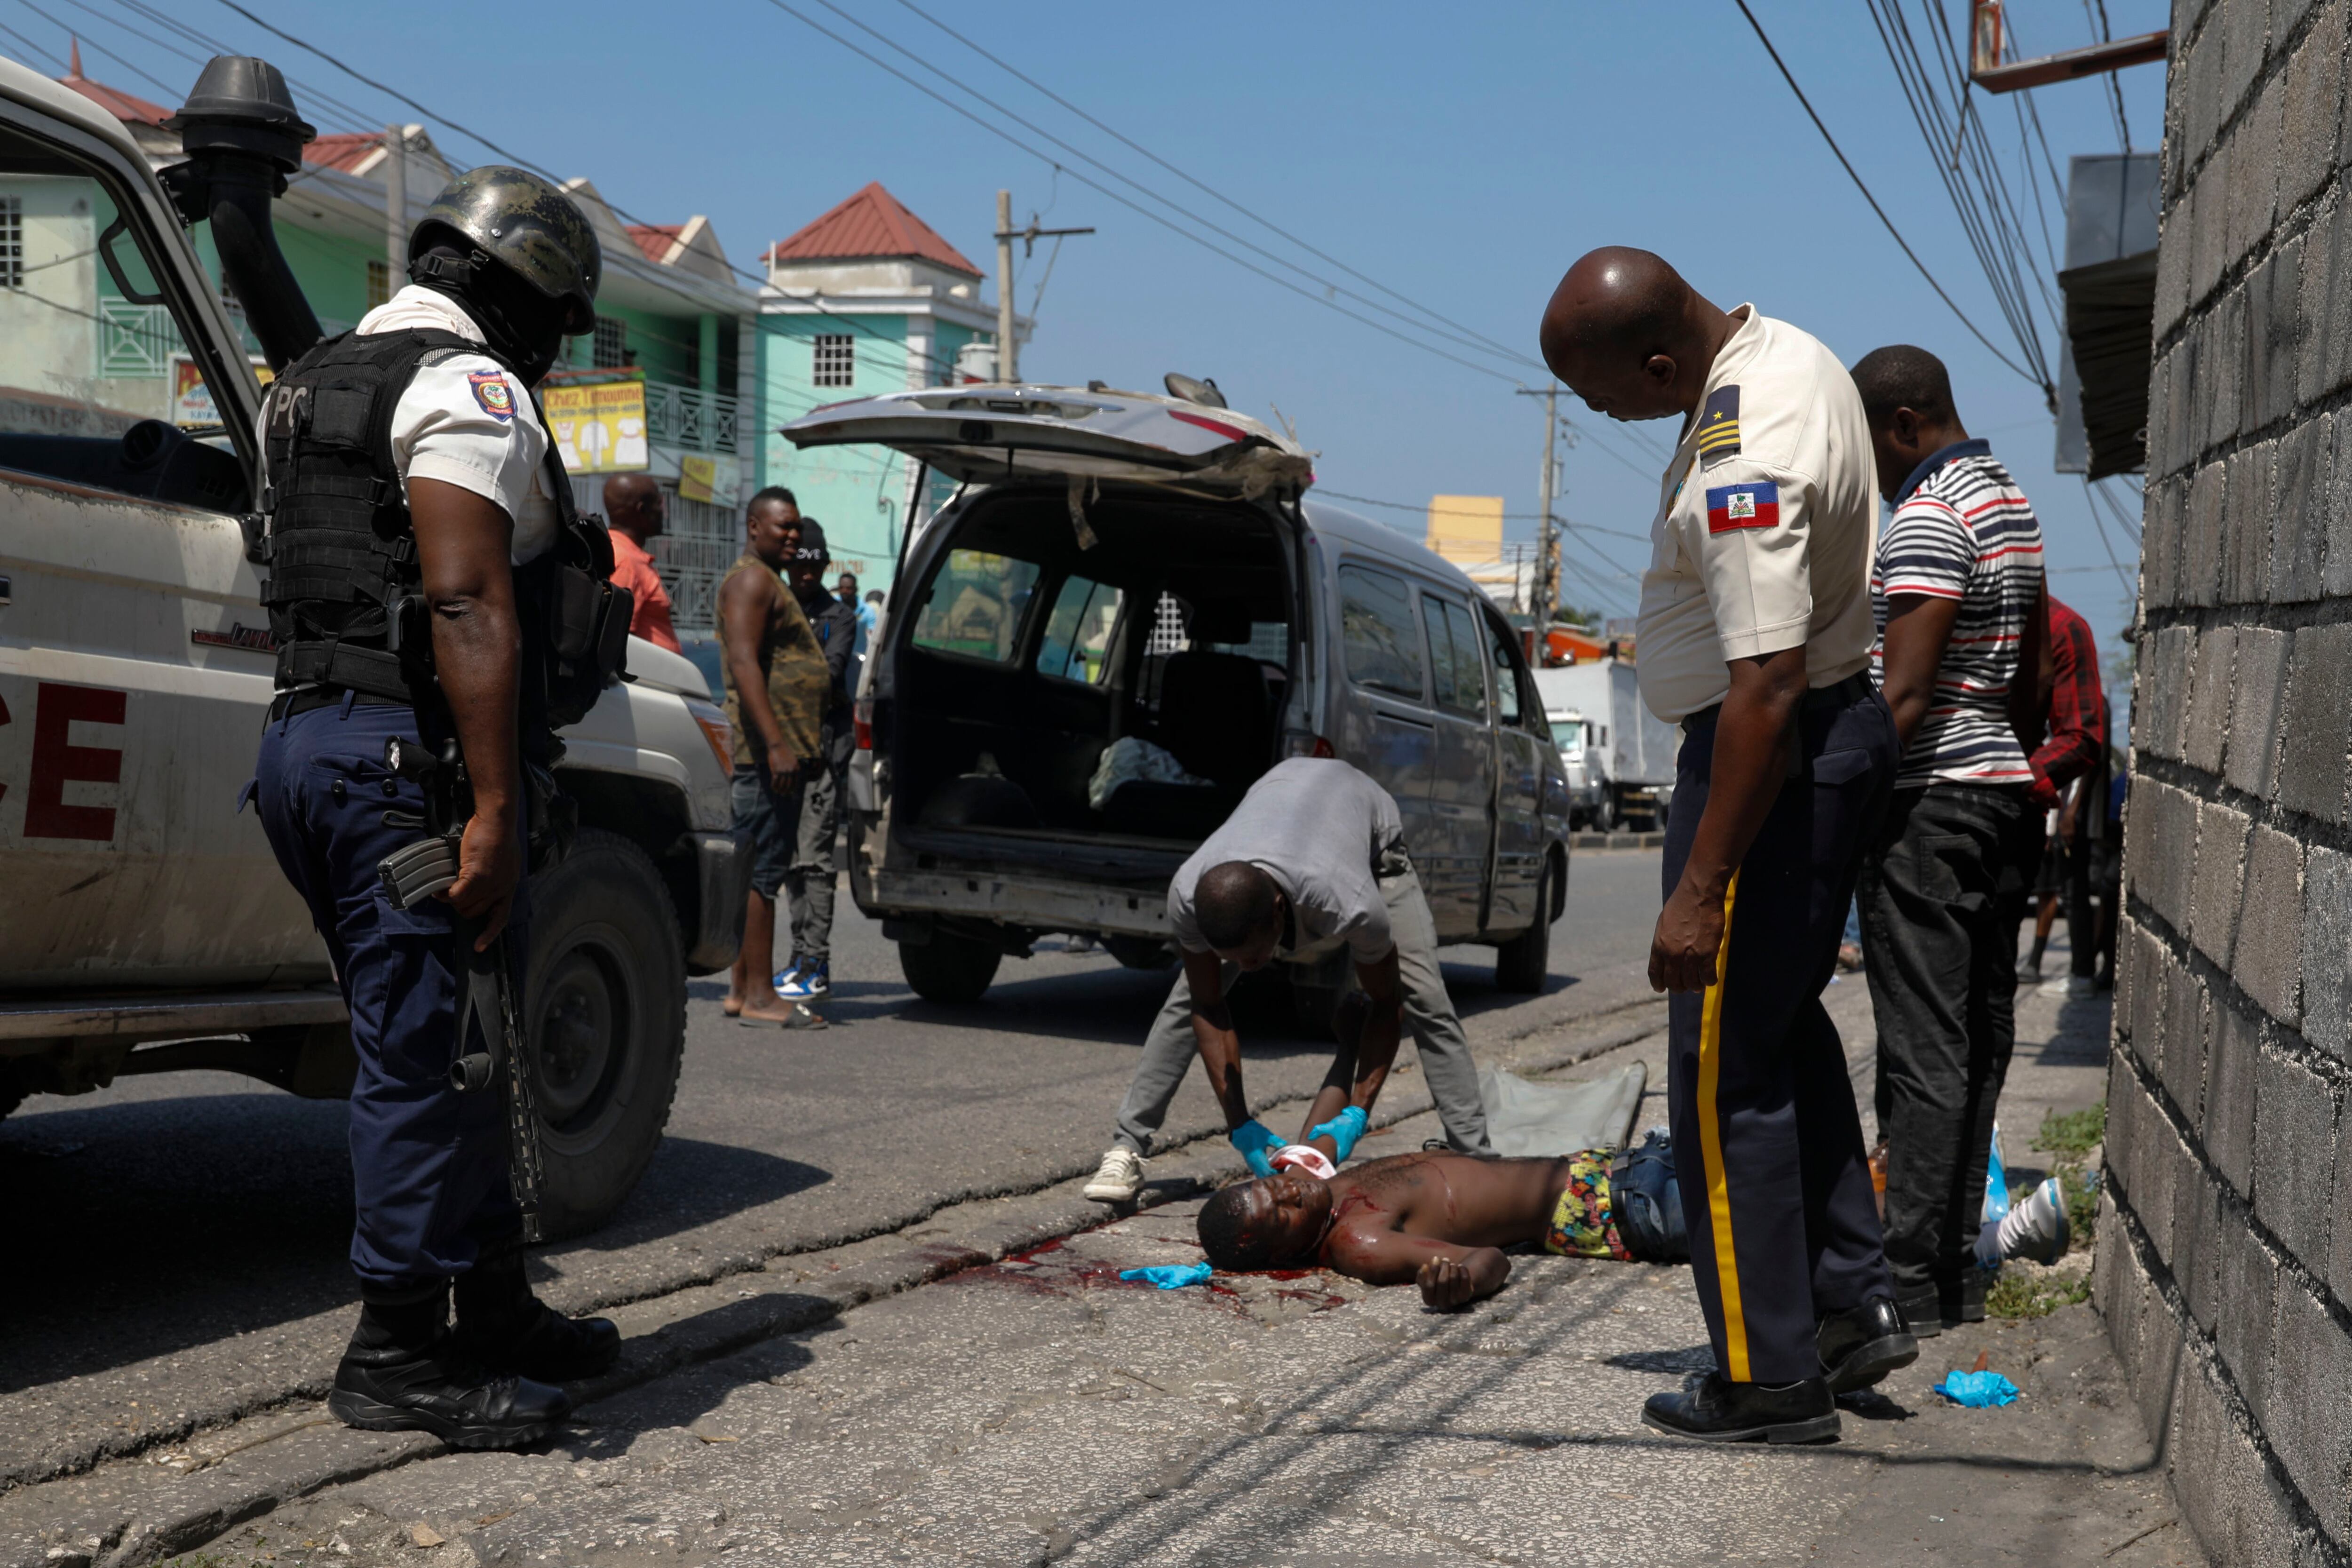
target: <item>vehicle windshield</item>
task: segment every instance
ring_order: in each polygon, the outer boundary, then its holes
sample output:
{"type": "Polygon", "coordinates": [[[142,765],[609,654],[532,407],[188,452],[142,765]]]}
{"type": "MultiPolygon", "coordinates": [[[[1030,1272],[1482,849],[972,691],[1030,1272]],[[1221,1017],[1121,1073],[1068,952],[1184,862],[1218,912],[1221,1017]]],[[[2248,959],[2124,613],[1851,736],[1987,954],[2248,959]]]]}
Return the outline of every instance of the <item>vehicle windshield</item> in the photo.
{"type": "Polygon", "coordinates": [[[1581,750],[1584,744],[1583,721],[1577,719],[1554,718],[1549,721],[1552,738],[1556,747],[1561,751],[1581,750]]]}

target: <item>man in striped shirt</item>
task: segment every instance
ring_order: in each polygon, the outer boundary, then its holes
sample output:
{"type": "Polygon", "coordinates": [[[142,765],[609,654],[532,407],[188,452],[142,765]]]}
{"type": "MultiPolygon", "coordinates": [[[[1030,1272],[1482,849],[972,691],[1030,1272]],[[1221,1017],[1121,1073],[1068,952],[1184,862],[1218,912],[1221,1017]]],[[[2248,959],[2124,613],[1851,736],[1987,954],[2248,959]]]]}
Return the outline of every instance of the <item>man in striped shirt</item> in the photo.
{"type": "Polygon", "coordinates": [[[1973,1259],[1993,1119],[2013,1044],[2017,940],[2041,826],[2029,754],[2040,739],[2050,679],[2042,532],[2030,503],[1984,440],[1970,439],[1958,416],[1944,364],[1922,349],[1893,345],[1869,353],[1853,370],[1871,432],[1881,494],[1894,509],[1878,542],[1870,587],[1878,635],[1872,663],[1904,746],[1894,796],[1864,863],[1859,892],[1864,952],[1879,1038],[1878,1112],[1887,1148],[1885,1244],[1901,1311],[1917,1335],[1983,1318],[1986,1279],[1973,1259]]]}

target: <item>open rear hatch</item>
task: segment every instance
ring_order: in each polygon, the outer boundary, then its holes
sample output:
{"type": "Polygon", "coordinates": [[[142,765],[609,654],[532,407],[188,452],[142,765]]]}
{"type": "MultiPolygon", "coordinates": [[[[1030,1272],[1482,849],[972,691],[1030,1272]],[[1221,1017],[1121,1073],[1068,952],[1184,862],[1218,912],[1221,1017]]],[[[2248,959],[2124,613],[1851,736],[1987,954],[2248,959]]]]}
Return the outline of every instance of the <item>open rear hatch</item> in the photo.
{"type": "Polygon", "coordinates": [[[875,443],[893,447],[961,482],[987,483],[1055,475],[1108,479],[1180,480],[1195,489],[1254,499],[1269,493],[1294,497],[1312,482],[1310,457],[1296,443],[1256,420],[1223,408],[1146,394],[1022,385],[980,384],[900,392],[821,406],[782,429],[798,447],[875,443]]]}

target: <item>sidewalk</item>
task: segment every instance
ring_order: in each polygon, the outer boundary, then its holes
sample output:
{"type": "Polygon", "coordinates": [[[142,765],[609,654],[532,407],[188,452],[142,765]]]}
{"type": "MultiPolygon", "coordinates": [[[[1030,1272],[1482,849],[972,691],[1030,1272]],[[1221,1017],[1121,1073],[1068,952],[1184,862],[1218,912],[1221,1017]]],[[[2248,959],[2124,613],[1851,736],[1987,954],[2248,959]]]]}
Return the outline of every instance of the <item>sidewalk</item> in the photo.
{"type": "MultiPolygon", "coordinates": [[[[436,1455],[288,1503],[184,1560],[192,1564],[562,1563],[571,1568],[652,1562],[1289,1564],[1652,1563],[2109,1563],[2126,1568],[2199,1563],[2088,1306],[1948,1333],[1848,1414],[1843,1443],[1815,1449],[1706,1448],[1662,1441],[1638,1425],[1641,1400],[1708,1363],[1688,1269],[1521,1257],[1505,1293],[1457,1316],[1425,1314],[1411,1289],[1375,1291],[1333,1276],[1221,1278],[1213,1288],[1163,1293],[1117,1280],[1118,1268],[1194,1258],[1192,1198],[1007,1256],[590,1405],[582,1430],[539,1455],[436,1455]],[[1982,1352],[2024,1391],[2006,1410],[1959,1411],[1927,1393],[1930,1384],[1982,1352]]],[[[2103,1092],[2106,998],[2066,1003],[2061,984],[2021,997],[2021,1046],[2002,1113],[2017,1181],[2042,1115],[2095,1105],[2103,1092]]],[[[1869,1006],[1858,975],[1828,993],[1868,1108],[1869,1006]]],[[[1587,1077],[1639,1056],[1654,1073],[1640,1125],[1662,1120],[1663,1036],[1651,1033],[1564,1071],[1587,1077]]],[[[1423,1114],[1366,1142],[1367,1154],[1417,1146],[1434,1119],[1423,1114]]]]}

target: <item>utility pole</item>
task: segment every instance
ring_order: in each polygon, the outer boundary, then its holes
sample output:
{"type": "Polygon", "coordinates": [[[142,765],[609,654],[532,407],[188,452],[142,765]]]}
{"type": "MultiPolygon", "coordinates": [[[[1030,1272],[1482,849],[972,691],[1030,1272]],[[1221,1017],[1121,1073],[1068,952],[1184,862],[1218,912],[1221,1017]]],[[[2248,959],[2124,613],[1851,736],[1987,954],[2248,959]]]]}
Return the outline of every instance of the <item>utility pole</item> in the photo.
{"type": "Polygon", "coordinates": [[[384,130],[386,211],[385,226],[388,268],[388,295],[398,291],[407,266],[407,242],[404,127],[391,124],[384,130]]]}
{"type": "Polygon", "coordinates": [[[1017,230],[1012,226],[1011,193],[1000,188],[996,201],[997,282],[999,294],[997,381],[1015,384],[1019,379],[1012,244],[1016,238],[1024,242],[1024,258],[1033,254],[1035,241],[1041,237],[1058,237],[1096,233],[1093,227],[1043,229],[1034,216],[1027,227],[1017,230]]]}
{"type": "Polygon", "coordinates": [[[1555,448],[1557,427],[1557,385],[1539,390],[1520,388],[1519,395],[1544,398],[1544,444],[1539,485],[1539,531],[1533,597],[1538,643],[1547,633],[1559,602],[1559,534],[1555,508],[1557,466],[1555,448]]]}

